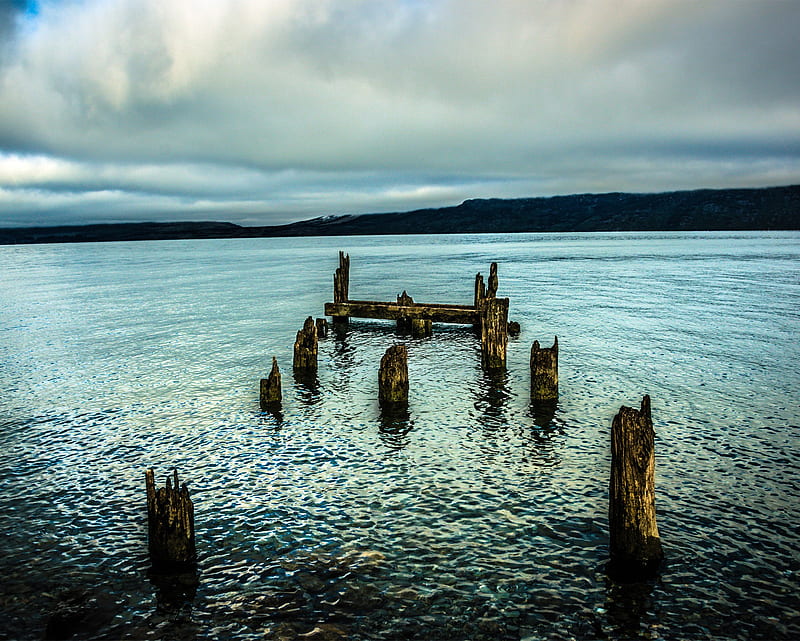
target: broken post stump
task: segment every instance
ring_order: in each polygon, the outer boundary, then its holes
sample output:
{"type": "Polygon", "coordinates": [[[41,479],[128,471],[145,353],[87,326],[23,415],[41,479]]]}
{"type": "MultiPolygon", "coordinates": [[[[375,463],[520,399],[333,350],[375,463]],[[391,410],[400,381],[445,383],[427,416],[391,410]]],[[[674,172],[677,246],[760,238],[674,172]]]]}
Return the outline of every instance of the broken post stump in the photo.
{"type": "Polygon", "coordinates": [[[318,343],[316,326],[313,318],[310,315],[305,321],[303,328],[298,332],[294,346],[293,368],[296,372],[307,373],[312,373],[317,371],[318,367],[317,359],[318,353],[318,343]]]}
{"type": "Polygon", "coordinates": [[[514,337],[518,336],[521,332],[521,327],[519,322],[513,321],[508,321],[508,335],[514,337]]]}
{"type": "Polygon", "coordinates": [[[379,388],[379,401],[382,406],[396,406],[408,403],[409,383],[407,361],[407,350],[405,345],[400,344],[389,347],[381,360],[378,378],[379,388]]]}
{"type": "Polygon", "coordinates": [[[430,319],[414,318],[411,321],[411,336],[417,338],[424,338],[432,336],[432,322],[430,319]]]}
{"type": "Polygon", "coordinates": [[[531,400],[552,400],[558,398],[558,340],[556,335],[552,348],[541,348],[538,340],[534,341],[531,350],[530,359],[531,381],[531,400]]]}
{"type": "MultiPolygon", "coordinates": [[[[339,251],[339,267],[335,270],[334,277],[334,303],[346,303],[349,299],[349,279],[350,257],[342,251],[339,251]]],[[[334,316],[332,320],[334,324],[340,326],[348,324],[349,320],[348,316],[334,316]]]]}
{"type": "Polygon", "coordinates": [[[160,570],[180,570],[195,566],[196,556],[193,506],[186,484],[179,486],[177,469],[173,470],[172,478],[167,477],[166,486],[156,489],[153,468],[145,472],[148,512],[148,530],[149,552],[153,566],[160,570]]]}
{"type": "Polygon", "coordinates": [[[506,368],[507,337],[508,324],[507,319],[509,302],[509,298],[486,298],[484,306],[481,327],[481,357],[482,367],[486,370],[496,370],[506,368]]]}
{"type": "Polygon", "coordinates": [[[278,366],[277,359],[273,357],[271,372],[267,378],[260,381],[260,405],[262,410],[274,409],[279,408],[282,400],[281,379],[281,375],[278,366]]]}
{"type": "Polygon", "coordinates": [[[611,469],[609,494],[610,576],[622,581],[637,581],[649,578],[656,574],[663,559],[663,553],[656,520],[654,476],[655,463],[654,446],[654,432],[651,416],[649,395],[644,395],[640,410],[623,406],[613,420],[611,435],[611,469]]]}
{"type": "MultiPolygon", "coordinates": [[[[407,316],[401,316],[397,318],[396,326],[398,331],[405,333],[413,331],[413,325],[412,318],[407,316]]],[[[397,305],[402,306],[413,306],[414,304],[413,298],[404,290],[401,294],[397,296],[397,305]]]]}
{"type": "Polygon", "coordinates": [[[318,340],[321,339],[327,338],[329,329],[327,319],[323,318],[316,318],[316,327],[318,340]]]}

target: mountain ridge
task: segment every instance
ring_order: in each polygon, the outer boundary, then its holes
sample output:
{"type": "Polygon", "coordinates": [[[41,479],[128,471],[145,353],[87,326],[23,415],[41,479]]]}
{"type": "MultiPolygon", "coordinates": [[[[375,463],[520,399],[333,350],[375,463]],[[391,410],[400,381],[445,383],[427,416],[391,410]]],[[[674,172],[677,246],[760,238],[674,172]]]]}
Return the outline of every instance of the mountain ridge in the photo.
{"type": "Polygon", "coordinates": [[[218,221],[117,223],[15,228],[0,228],[0,244],[15,244],[218,238],[470,233],[636,231],[713,231],[800,230],[800,184],[779,187],[726,189],[705,189],[652,193],[632,193],[618,192],[506,199],[494,198],[467,199],[458,205],[401,212],[331,215],[275,226],[245,226],[218,221]]]}

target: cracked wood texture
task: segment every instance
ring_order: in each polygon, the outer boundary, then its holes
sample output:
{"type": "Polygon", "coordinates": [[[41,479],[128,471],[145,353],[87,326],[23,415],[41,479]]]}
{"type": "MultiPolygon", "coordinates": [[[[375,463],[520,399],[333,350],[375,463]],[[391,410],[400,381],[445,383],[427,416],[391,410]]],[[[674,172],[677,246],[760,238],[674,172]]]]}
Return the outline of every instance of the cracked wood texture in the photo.
{"type": "Polygon", "coordinates": [[[294,346],[293,369],[299,372],[316,372],[318,368],[318,344],[317,331],[314,319],[310,315],[305,321],[302,329],[297,334],[294,346]]]}
{"type": "Polygon", "coordinates": [[[558,398],[558,340],[556,336],[552,348],[542,348],[538,341],[534,341],[531,350],[530,360],[531,380],[531,400],[550,400],[558,398]]]}
{"type": "Polygon", "coordinates": [[[262,411],[279,405],[282,401],[281,376],[276,358],[273,357],[271,371],[267,378],[260,381],[260,404],[262,411]]]}
{"type": "Polygon", "coordinates": [[[650,397],[645,394],[639,410],[623,406],[613,420],[611,435],[611,451],[612,455],[609,500],[610,559],[609,572],[614,578],[624,581],[638,581],[654,576],[657,572],[664,557],[656,520],[654,472],[655,468],[654,431],[651,418],[650,397]]]}
{"type": "Polygon", "coordinates": [[[406,346],[401,344],[389,347],[381,360],[378,379],[379,385],[379,402],[383,405],[391,405],[404,404],[408,403],[409,382],[407,362],[407,351],[406,346]]]}
{"type": "Polygon", "coordinates": [[[168,570],[184,568],[195,564],[196,557],[193,502],[192,504],[186,484],[179,486],[177,470],[173,470],[173,477],[167,476],[165,487],[156,488],[153,468],[145,471],[148,512],[148,536],[150,557],[155,568],[168,570]]]}

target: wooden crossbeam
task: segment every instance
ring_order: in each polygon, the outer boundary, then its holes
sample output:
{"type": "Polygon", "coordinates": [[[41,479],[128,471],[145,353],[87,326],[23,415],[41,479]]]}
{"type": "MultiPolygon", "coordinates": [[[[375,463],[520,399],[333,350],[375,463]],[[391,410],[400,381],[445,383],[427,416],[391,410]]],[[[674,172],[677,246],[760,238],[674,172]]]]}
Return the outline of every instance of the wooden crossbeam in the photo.
{"type": "Polygon", "coordinates": [[[397,320],[403,318],[414,318],[425,319],[437,322],[463,324],[476,324],[480,322],[480,314],[475,306],[417,303],[406,305],[389,302],[367,301],[358,301],[350,300],[345,302],[333,303],[326,303],[324,308],[326,316],[397,320]]]}

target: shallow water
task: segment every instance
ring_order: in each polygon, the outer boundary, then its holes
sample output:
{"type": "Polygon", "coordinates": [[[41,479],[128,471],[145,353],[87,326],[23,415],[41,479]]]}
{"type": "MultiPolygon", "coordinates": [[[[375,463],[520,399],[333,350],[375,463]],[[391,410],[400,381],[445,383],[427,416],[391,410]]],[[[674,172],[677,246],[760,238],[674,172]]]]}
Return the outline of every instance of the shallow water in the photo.
{"type": "Polygon", "coordinates": [[[288,639],[320,629],[312,638],[387,639],[791,639],[800,637],[800,491],[798,330],[800,326],[800,233],[546,234],[190,241],[0,247],[0,429],[0,577],[0,638],[42,638],[47,623],[71,604],[78,609],[75,638],[220,639],[288,639]],[[321,316],[324,302],[330,300],[338,249],[351,253],[351,298],[391,300],[405,288],[419,302],[471,303],[474,274],[499,261],[500,295],[511,297],[510,319],[521,322],[522,335],[510,341],[508,374],[489,377],[479,367],[478,340],[471,328],[436,325],[432,339],[400,337],[389,322],[353,321],[347,333],[321,341],[318,384],[308,386],[290,375],[293,337],[307,315],[321,316]],[[622,587],[606,579],[610,421],[621,404],[637,406],[645,392],[651,395],[656,436],[658,520],[667,561],[659,580],[622,587]],[[189,485],[195,505],[199,560],[196,586],[149,575],[143,470],[153,466],[162,479],[174,465],[189,485]],[[376,401],[377,365],[388,345],[407,343],[411,385],[408,417],[382,417],[376,401]],[[549,346],[557,333],[560,347],[560,399],[554,415],[536,415],[529,403],[528,356],[533,339],[549,346]],[[282,368],[284,400],[280,417],[259,411],[258,380],[267,374],[274,354],[282,368]]]}

